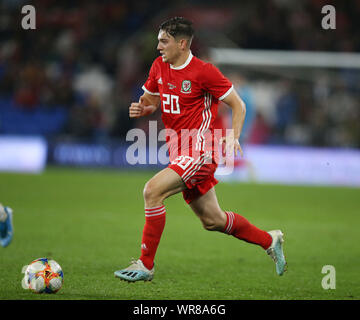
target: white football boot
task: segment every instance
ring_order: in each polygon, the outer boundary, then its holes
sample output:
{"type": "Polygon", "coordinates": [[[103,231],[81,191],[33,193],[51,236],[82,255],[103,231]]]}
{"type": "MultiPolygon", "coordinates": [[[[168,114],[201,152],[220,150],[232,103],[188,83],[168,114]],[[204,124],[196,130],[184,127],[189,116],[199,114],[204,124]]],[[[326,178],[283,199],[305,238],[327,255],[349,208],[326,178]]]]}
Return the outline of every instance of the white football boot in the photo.
{"type": "Polygon", "coordinates": [[[130,282],[141,281],[150,281],[153,279],[154,273],[154,267],[150,270],[145,267],[143,263],[140,259],[136,260],[132,260],[130,266],[124,269],[120,270],[114,272],[115,277],[119,278],[122,280],[130,282]]]}
{"type": "Polygon", "coordinates": [[[287,269],[287,265],[283,251],[283,245],[282,245],[284,241],[283,238],[283,233],[279,230],[273,230],[268,232],[271,236],[273,240],[271,245],[266,251],[269,256],[273,259],[276,265],[276,271],[279,276],[283,275],[283,274],[287,269]]]}

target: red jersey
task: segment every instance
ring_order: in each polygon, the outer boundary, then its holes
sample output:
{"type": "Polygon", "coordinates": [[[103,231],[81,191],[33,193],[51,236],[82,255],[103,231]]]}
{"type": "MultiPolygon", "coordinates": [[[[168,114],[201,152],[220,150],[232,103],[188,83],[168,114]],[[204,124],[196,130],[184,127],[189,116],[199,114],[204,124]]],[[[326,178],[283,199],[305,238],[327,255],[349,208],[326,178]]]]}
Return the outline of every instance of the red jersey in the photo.
{"type": "Polygon", "coordinates": [[[149,73],[149,77],[142,88],[146,92],[153,95],[159,95],[161,100],[162,120],[167,131],[167,141],[169,149],[170,161],[172,161],[179,155],[184,154],[185,149],[191,157],[193,148],[200,154],[209,151],[214,151],[214,146],[212,141],[206,141],[206,135],[212,135],[214,122],[217,115],[219,101],[229,95],[233,88],[232,84],[215,66],[210,63],[206,63],[194,56],[190,51],[189,57],[183,65],[178,67],[174,67],[168,63],[164,63],[161,56],[154,60],[149,73]]]}

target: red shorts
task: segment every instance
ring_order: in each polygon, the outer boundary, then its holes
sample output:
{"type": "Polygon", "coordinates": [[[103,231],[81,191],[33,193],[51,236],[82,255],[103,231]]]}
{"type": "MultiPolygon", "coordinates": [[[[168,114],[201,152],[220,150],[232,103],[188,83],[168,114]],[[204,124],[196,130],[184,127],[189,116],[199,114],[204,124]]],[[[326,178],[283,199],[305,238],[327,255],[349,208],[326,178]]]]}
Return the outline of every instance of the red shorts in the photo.
{"type": "Polygon", "coordinates": [[[204,153],[197,160],[188,156],[179,156],[167,166],[176,172],[182,179],[186,185],[187,189],[183,191],[183,195],[184,199],[188,204],[197,198],[206,193],[218,183],[218,181],[214,176],[217,166],[215,162],[208,158],[207,159],[204,153]]]}

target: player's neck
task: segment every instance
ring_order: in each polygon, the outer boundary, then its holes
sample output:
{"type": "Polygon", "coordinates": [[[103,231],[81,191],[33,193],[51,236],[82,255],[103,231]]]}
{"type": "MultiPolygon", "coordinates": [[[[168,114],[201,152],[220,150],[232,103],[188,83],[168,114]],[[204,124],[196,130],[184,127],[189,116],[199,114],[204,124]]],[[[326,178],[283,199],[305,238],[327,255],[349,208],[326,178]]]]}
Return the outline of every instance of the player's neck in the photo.
{"type": "Polygon", "coordinates": [[[171,67],[176,69],[177,68],[184,66],[187,63],[189,63],[189,61],[192,57],[192,55],[191,50],[184,51],[179,57],[172,65],[171,63],[171,67]]]}

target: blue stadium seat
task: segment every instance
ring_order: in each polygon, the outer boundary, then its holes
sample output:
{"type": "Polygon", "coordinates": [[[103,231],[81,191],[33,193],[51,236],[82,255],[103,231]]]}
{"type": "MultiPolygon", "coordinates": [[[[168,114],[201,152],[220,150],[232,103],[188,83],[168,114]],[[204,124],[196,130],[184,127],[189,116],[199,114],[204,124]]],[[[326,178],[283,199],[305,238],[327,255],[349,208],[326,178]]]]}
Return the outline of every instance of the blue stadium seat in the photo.
{"type": "Polygon", "coordinates": [[[26,135],[30,134],[43,135],[50,135],[60,133],[66,123],[68,112],[66,108],[62,106],[58,106],[49,108],[42,106],[40,106],[33,111],[25,111],[14,105],[13,101],[9,99],[0,99],[0,132],[7,134],[22,134],[26,135]]]}

